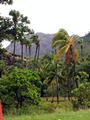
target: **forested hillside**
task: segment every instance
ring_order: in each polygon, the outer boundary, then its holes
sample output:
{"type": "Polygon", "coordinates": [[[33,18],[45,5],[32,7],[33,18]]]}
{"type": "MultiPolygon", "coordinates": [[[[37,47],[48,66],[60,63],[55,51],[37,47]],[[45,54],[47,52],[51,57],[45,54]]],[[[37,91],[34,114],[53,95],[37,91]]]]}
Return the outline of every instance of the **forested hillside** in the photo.
{"type": "MultiPolygon", "coordinates": [[[[38,33],[37,33],[40,39],[40,55],[42,55],[46,53],[50,53],[48,52],[52,51],[51,44],[53,36],[53,34],[38,33]]],[[[90,49],[89,45],[90,46],[89,42],[88,42],[90,39],[90,33],[89,33],[83,37],[80,37],[80,39],[83,38],[83,55],[85,56],[89,54],[90,49]]],[[[16,46],[16,53],[17,55],[21,55],[21,47],[20,43],[17,43],[16,46]]],[[[13,52],[13,43],[11,43],[6,49],[11,52],[13,52]]],[[[35,50],[35,44],[33,44],[31,50],[31,56],[34,56],[35,50]]],[[[78,42],[79,41],[75,41],[76,45],[77,50],[78,48],[79,54],[80,52],[80,46],[78,42]]],[[[26,56],[25,53],[25,45],[24,48],[24,56],[26,56]]]]}

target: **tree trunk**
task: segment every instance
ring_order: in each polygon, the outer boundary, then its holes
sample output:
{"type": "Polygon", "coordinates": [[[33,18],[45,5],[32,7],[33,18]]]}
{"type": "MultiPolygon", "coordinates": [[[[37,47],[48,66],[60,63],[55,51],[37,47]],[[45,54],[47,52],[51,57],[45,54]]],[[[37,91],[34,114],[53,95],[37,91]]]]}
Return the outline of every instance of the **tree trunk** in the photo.
{"type": "Polygon", "coordinates": [[[29,45],[29,59],[31,56],[31,47],[29,45]]]}
{"type": "Polygon", "coordinates": [[[14,42],[14,47],[13,54],[15,57],[15,54],[16,42],[14,42]]]}
{"type": "Polygon", "coordinates": [[[71,89],[70,78],[68,78],[68,99],[70,102],[71,93],[71,89]]]}
{"type": "Polygon", "coordinates": [[[51,101],[53,104],[54,100],[54,85],[52,85],[52,101],[51,101]]]}
{"type": "Polygon", "coordinates": [[[27,57],[27,44],[26,46],[26,59],[27,57]]]}
{"type": "Polygon", "coordinates": [[[79,87],[78,82],[77,78],[76,80],[75,77],[75,69],[76,65],[74,60],[74,69],[73,67],[74,71],[74,77],[77,89],[79,87]]]}
{"type": "Polygon", "coordinates": [[[21,57],[23,60],[23,43],[21,43],[21,57]]]}
{"type": "Polygon", "coordinates": [[[81,59],[83,56],[83,45],[79,46],[81,47],[81,59]]]}
{"type": "Polygon", "coordinates": [[[39,56],[40,47],[38,47],[37,59],[37,63],[38,62],[39,56]]]}
{"type": "Polygon", "coordinates": [[[57,89],[57,102],[59,105],[59,93],[60,95],[59,90],[59,86],[58,79],[56,83],[57,89]]]}
{"type": "Polygon", "coordinates": [[[27,55],[28,57],[27,52],[27,44],[26,46],[26,69],[27,67],[28,62],[27,55]]]}
{"type": "Polygon", "coordinates": [[[48,101],[48,89],[47,87],[46,94],[46,101],[48,101]]]}
{"type": "Polygon", "coordinates": [[[36,62],[37,50],[37,45],[36,48],[34,59],[36,62]]]}

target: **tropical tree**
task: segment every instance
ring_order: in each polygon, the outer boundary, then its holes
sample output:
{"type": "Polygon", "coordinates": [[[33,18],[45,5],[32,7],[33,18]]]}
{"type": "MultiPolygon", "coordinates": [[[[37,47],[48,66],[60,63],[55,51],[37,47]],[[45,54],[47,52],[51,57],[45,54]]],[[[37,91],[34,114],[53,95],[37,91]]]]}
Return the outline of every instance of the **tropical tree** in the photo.
{"type": "Polygon", "coordinates": [[[40,42],[39,38],[37,34],[33,34],[31,38],[33,42],[34,44],[35,42],[36,48],[34,59],[36,61],[38,61],[39,57],[40,46],[40,42]]]}
{"type": "Polygon", "coordinates": [[[4,17],[0,16],[0,44],[3,40],[7,40],[11,39],[11,36],[9,34],[9,30],[12,24],[9,18],[8,17],[4,17]]]}
{"type": "MultiPolygon", "coordinates": [[[[53,42],[52,46],[53,48],[57,48],[55,57],[54,58],[55,62],[57,63],[59,61],[59,57],[63,54],[65,54],[65,65],[69,65],[69,63],[72,63],[73,64],[72,67],[74,71],[74,75],[75,73],[75,64],[78,60],[78,55],[79,57],[77,50],[75,48],[74,44],[74,40],[78,39],[77,38],[77,36],[73,35],[75,36],[71,36],[70,39],[68,33],[65,37],[65,39],[60,39],[62,40],[58,39],[57,41],[53,42]]],[[[68,89],[69,93],[68,91],[68,96],[70,96],[70,91],[71,93],[70,89],[71,85],[70,87],[70,79],[68,74],[68,89]]],[[[77,81],[75,81],[77,86],[78,88],[78,84],[77,81]]]]}
{"type": "Polygon", "coordinates": [[[26,58],[28,57],[28,53],[27,55],[28,51],[27,53],[28,49],[29,41],[28,39],[25,39],[24,43],[26,51],[26,58]]]}
{"type": "Polygon", "coordinates": [[[29,51],[28,49],[29,53],[29,59],[31,57],[31,53],[32,41],[29,41],[28,47],[29,51]]]}
{"type": "MultiPolygon", "coordinates": [[[[28,34],[32,34],[32,32],[29,28],[28,26],[30,23],[30,21],[29,21],[27,16],[24,17],[23,15],[19,16],[21,17],[21,22],[19,26],[19,31],[20,29],[19,34],[19,38],[21,45],[21,56],[23,59],[23,46],[25,42],[26,40],[27,42],[27,36],[28,34]]],[[[27,45],[26,46],[27,48],[27,45]]],[[[26,54],[27,54],[27,53],[26,52],[26,54]]]]}
{"type": "Polygon", "coordinates": [[[65,41],[69,39],[69,36],[66,30],[62,29],[61,29],[55,34],[54,35],[52,41],[52,47],[52,48],[56,49],[58,46],[59,48],[62,47],[65,43],[65,41]],[[57,42],[57,44],[55,43],[57,41],[61,41],[59,45],[57,42]],[[56,44],[54,45],[53,46],[54,43],[56,44]],[[64,40],[64,41],[63,42],[63,40],[64,40]]]}
{"type": "Polygon", "coordinates": [[[52,64],[51,64],[49,68],[50,70],[49,72],[47,69],[47,76],[44,82],[49,86],[52,86],[52,103],[54,100],[54,88],[55,84],[56,86],[57,95],[56,93],[57,96],[57,103],[59,103],[60,99],[59,101],[60,93],[60,87],[62,79],[61,71],[60,71],[56,69],[56,65],[54,63],[52,64]]]}
{"type": "Polygon", "coordinates": [[[13,10],[12,9],[9,13],[9,14],[12,18],[12,26],[10,30],[10,34],[13,36],[13,40],[12,41],[14,44],[13,54],[15,55],[16,43],[18,40],[18,35],[19,25],[20,19],[20,15],[19,11],[13,10]]]}
{"type": "MultiPolygon", "coordinates": [[[[56,49],[55,50],[55,54],[57,54],[57,49],[58,49],[62,48],[65,44],[66,40],[68,40],[69,36],[66,30],[62,29],[61,29],[55,34],[54,35],[52,41],[52,48],[56,49]]],[[[58,79],[56,83],[57,89],[57,102],[59,102],[59,92],[58,81],[58,79]]],[[[57,72],[57,62],[56,64],[56,74],[57,72]]]]}
{"type": "Polygon", "coordinates": [[[78,42],[79,46],[80,44],[81,54],[81,58],[83,55],[83,39],[79,39],[78,42]]]}

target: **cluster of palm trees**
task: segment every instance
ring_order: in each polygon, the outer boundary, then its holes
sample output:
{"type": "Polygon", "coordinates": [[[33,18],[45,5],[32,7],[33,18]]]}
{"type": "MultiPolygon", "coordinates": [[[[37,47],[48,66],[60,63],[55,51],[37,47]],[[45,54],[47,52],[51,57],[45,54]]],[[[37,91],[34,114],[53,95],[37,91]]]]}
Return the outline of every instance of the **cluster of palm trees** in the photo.
{"type": "MultiPolygon", "coordinates": [[[[68,31],[63,30],[65,29],[61,29],[55,34],[54,35],[52,42],[52,48],[56,49],[55,50],[55,54],[54,59],[56,65],[55,70],[51,71],[46,78],[45,83],[50,86],[51,84],[52,88],[52,103],[53,101],[53,87],[56,83],[57,95],[57,103],[59,103],[59,99],[60,93],[59,88],[60,90],[60,84],[62,84],[62,78],[64,81],[64,85],[66,84],[68,89],[68,98],[70,101],[71,93],[72,81],[73,83],[72,78],[74,76],[75,72],[75,65],[78,60],[78,58],[79,56],[74,44],[74,40],[78,39],[79,38],[75,35],[74,35],[70,37],[69,36],[67,32],[68,31]],[[62,55],[65,54],[65,58],[64,62],[63,71],[61,66],[61,71],[59,67],[59,70],[58,67],[59,63],[58,65],[60,58],[61,54],[62,55]],[[66,83],[65,82],[66,80],[66,83]]],[[[78,85],[77,81],[75,81],[77,86],[78,88],[78,85]]],[[[74,81],[74,78],[73,79],[74,81]]]]}
{"type": "Polygon", "coordinates": [[[13,54],[15,57],[16,51],[16,42],[19,42],[21,46],[21,56],[22,60],[24,56],[23,53],[23,51],[24,45],[26,50],[25,49],[26,56],[25,56],[27,59],[28,53],[29,50],[29,59],[31,56],[31,49],[33,42],[36,46],[35,57],[34,56],[35,60],[38,60],[39,58],[40,44],[39,40],[40,42],[38,35],[34,33],[34,31],[29,28],[30,21],[28,20],[27,16],[23,16],[23,15],[18,12],[20,11],[12,10],[9,12],[10,17],[6,19],[8,20],[7,21],[3,23],[7,24],[3,26],[7,27],[5,26],[7,25],[8,26],[6,30],[5,28],[6,31],[3,32],[6,34],[8,40],[10,40],[13,44],[13,54]]]}

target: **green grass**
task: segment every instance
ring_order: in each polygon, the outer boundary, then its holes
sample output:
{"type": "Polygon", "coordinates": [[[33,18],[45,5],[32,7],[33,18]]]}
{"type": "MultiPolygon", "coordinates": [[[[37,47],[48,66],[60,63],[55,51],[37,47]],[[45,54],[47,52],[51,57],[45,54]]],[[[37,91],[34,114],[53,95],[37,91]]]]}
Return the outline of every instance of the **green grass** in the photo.
{"type": "Polygon", "coordinates": [[[4,120],[90,120],[90,114],[89,116],[90,112],[90,109],[86,110],[81,110],[77,112],[72,112],[74,111],[70,112],[71,111],[67,112],[64,112],[60,111],[52,113],[43,114],[39,115],[36,114],[38,113],[34,113],[33,115],[20,115],[22,116],[18,115],[20,116],[15,115],[14,117],[14,115],[8,116],[4,116],[4,120]]]}
{"type": "Polygon", "coordinates": [[[77,109],[73,109],[73,104],[69,101],[63,101],[63,97],[62,99],[62,103],[61,100],[59,104],[56,103],[56,102],[56,98],[54,103],[52,103],[50,101],[50,97],[48,102],[46,102],[44,98],[43,98],[40,103],[39,105],[25,105],[22,109],[18,109],[18,111],[14,108],[7,109],[7,111],[6,111],[4,116],[4,120],[90,120],[89,113],[90,115],[90,109],[81,110],[77,109]],[[75,111],[76,110],[78,111],[75,111]]]}

